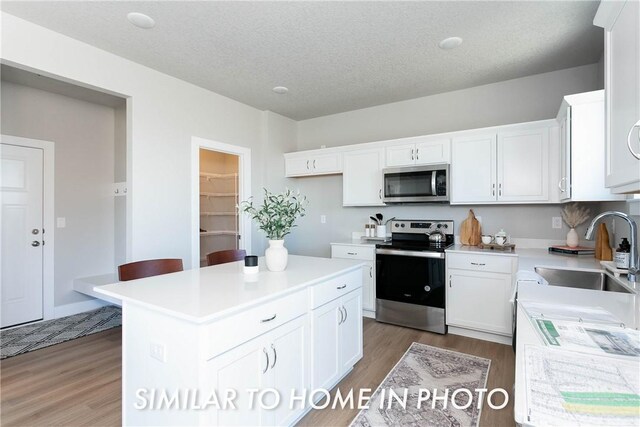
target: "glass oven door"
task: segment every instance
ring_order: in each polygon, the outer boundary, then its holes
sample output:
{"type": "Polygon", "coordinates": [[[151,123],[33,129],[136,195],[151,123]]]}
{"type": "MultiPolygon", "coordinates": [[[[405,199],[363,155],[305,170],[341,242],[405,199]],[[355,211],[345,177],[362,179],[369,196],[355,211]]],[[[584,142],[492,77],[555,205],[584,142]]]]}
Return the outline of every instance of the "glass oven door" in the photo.
{"type": "Polygon", "coordinates": [[[376,254],[376,298],[393,301],[445,309],[445,264],[444,253],[410,251],[387,249],[377,249],[376,254]]]}
{"type": "Polygon", "coordinates": [[[429,166],[402,168],[391,168],[385,169],[383,173],[384,181],[384,202],[409,202],[432,201],[444,201],[448,200],[448,165],[436,165],[429,166]]]}

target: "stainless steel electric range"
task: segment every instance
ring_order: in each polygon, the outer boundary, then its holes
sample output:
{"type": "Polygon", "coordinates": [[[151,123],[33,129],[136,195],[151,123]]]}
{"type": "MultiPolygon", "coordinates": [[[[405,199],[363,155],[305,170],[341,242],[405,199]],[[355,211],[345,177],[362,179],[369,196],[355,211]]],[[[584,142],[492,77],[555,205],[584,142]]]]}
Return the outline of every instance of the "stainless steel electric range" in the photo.
{"type": "Polygon", "coordinates": [[[445,270],[445,249],[454,244],[454,221],[418,220],[395,220],[391,222],[392,241],[376,245],[376,321],[394,324],[446,335],[445,312],[446,275],[445,270]]]}

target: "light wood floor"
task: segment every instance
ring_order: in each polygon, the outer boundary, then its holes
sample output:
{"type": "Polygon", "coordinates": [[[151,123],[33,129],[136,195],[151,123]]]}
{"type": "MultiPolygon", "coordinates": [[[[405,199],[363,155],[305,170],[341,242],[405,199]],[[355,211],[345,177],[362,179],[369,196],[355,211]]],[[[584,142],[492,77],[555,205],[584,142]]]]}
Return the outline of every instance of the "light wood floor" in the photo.
{"type": "MultiPolygon", "coordinates": [[[[76,426],[121,426],[121,329],[117,328],[4,360],[0,364],[0,426],[48,426],[53,425],[76,426]]],[[[514,380],[514,354],[508,346],[452,335],[443,336],[379,323],[369,319],[364,319],[364,357],[339,385],[341,391],[363,388],[375,389],[413,341],[492,359],[488,383],[488,389],[500,387],[511,393],[514,380]]],[[[301,426],[347,426],[359,411],[346,409],[313,411],[300,421],[301,426]]],[[[481,426],[513,426],[513,406],[511,402],[505,409],[497,411],[485,406],[482,411],[481,426]]]]}

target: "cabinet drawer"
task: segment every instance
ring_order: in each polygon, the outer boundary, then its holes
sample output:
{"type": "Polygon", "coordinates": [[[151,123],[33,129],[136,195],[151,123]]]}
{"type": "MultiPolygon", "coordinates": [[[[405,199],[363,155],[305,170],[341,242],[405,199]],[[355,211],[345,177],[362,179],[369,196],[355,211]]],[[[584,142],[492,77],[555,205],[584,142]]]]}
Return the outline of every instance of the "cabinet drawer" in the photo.
{"type": "Polygon", "coordinates": [[[451,254],[447,254],[447,260],[448,268],[455,269],[478,271],[502,273],[512,274],[512,261],[513,257],[505,256],[466,254],[451,254]]]}
{"type": "Polygon", "coordinates": [[[206,343],[205,357],[209,359],[267,332],[289,321],[307,313],[307,290],[302,290],[297,292],[220,320],[204,326],[204,331],[206,343]]]}
{"type": "Polygon", "coordinates": [[[344,295],[353,290],[360,288],[362,285],[362,270],[359,269],[337,277],[312,287],[310,288],[311,307],[314,309],[344,295]]]}
{"type": "Polygon", "coordinates": [[[349,245],[331,245],[331,258],[338,258],[357,259],[362,260],[373,261],[375,257],[375,249],[372,247],[368,247],[349,245]]]}

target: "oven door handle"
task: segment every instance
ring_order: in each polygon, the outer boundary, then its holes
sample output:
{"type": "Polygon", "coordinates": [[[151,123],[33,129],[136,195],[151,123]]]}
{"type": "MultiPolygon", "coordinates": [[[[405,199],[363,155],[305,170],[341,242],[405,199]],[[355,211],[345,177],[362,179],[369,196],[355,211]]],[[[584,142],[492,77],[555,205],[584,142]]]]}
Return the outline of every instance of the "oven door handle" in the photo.
{"type": "Polygon", "coordinates": [[[376,249],[376,254],[387,255],[410,256],[415,257],[428,258],[445,259],[445,254],[440,252],[418,251],[399,250],[389,249],[376,249]]]}

